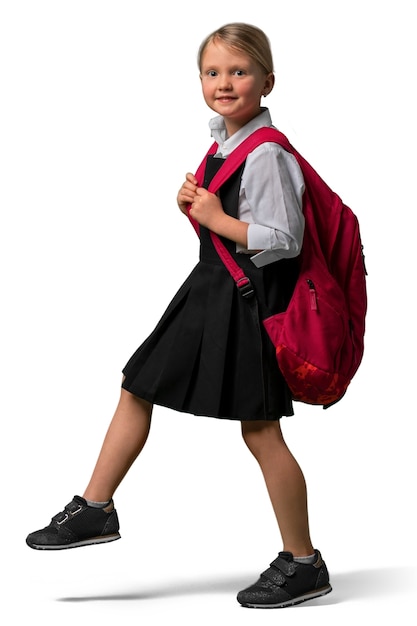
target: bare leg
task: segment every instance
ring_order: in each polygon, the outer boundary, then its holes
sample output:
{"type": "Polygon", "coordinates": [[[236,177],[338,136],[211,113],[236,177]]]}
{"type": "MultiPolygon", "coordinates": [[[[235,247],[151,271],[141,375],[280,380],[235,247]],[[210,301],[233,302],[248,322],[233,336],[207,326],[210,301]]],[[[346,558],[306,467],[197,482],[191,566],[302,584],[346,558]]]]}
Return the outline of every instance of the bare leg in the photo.
{"type": "Polygon", "coordinates": [[[294,556],[305,556],[313,554],[314,550],[310,539],[308,518],[306,485],[301,469],[284,441],[279,422],[257,421],[242,422],[242,433],[246,444],[260,465],[282,537],[284,550],[292,552],[294,556]]]}
{"type": "Polygon", "coordinates": [[[122,389],[119,403],[104,440],[96,465],[89,483],[84,493],[86,499],[100,502],[109,500],[146,443],[150,428],[152,408],[151,404],[130,394],[127,390],[122,389]]]}

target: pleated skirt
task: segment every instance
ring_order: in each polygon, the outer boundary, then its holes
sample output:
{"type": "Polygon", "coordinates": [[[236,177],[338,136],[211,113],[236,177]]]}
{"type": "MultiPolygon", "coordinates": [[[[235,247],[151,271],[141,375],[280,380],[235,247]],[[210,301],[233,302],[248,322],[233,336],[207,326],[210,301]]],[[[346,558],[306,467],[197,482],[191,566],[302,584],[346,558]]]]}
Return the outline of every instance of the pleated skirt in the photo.
{"type": "Polygon", "coordinates": [[[235,254],[236,259],[252,282],[255,289],[257,304],[257,319],[247,299],[243,298],[213,247],[205,245],[201,249],[200,260],[171,301],[154,330],[130,358],[123,370],[124,378],[122,386],[131,393],[154,404],[196,415],[235,420],[274,420],[293,413],[291,394],[278,367],[274,348],[262,326],[262,319],[274,313],[284,311],[288,305],[298,273],[298,260],[282,260],[257,269],[246,254],[235,254]]]}

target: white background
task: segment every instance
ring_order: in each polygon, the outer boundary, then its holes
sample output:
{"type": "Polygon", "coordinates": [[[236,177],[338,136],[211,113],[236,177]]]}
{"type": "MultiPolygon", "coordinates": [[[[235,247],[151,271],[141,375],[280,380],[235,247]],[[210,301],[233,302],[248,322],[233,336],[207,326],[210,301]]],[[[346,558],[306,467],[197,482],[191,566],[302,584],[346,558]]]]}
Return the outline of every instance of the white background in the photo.
{"type": "Polygon", "coordinates": [[[3,0],[0,4],[1,298],[1,465],[2,613],[9,611],[8,624],[19,624],[32,617],[41,624],[113,623],[154,625],[173,620],[183,624],[283,623],[290,624],[399,619],[402,624],[415,624],[416,551],[415,546],[415,285],[415,140],[415,24],[411,2],[306,0],[179,2],[3,0]],[[197,236],[176,207],[175,197],[186,171],[195,170],[211,140],[207,125],[212,113],[202,100],[196,64],[197,46],[210,31],[228,21],[247,21],[262,27],[272,39],[277,85],[267,100],[275,123],[359,216],[368,270],[369,309],[364,361],[343,402],[328,411],[296,404],[296,416],[282,422],[287,439],[305,473],[309,490],[312,535],[331,571],[334,592],[321,600],[282,612],[241,609],[234,593],[254,580],[280,550],[280,541],[260,472],[241,440],[238,425],[156,409],[150,439],[142,455],[115,495],[123,539],[113,544],[52,553],[35,552],[25,547],[26,534],[44,525],[86,485],[118,397],[122,366],[156,323],[173,294],[197,260],[197,236]]]}

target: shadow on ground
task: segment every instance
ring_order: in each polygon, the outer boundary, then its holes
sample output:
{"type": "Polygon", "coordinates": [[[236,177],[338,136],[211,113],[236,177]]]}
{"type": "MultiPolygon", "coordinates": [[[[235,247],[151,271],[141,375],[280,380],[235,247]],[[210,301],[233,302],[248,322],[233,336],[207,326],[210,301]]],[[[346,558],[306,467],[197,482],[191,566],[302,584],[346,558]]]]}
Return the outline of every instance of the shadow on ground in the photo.
{"type": "MultiPolygon", "coordinates": [[[[334,574],[331,578],[333,592],[324,597],[314,600],[303,606],[310,606],[314,603],[318,605],[330,605],[348,601],[371,599],[381,597],[390,597],[416,592],[417,569],[404,567],[398,568],[365,570],[334,574]]],[[[157,587],[97,595],[92,595],[58,598],[57,601],[63,602],[142,601],[167,597],[215,594],[224,593],[236,593],[256,580],[257,576],[244,576],[240,575],[197,580],[164,582],[157,587]]]]}

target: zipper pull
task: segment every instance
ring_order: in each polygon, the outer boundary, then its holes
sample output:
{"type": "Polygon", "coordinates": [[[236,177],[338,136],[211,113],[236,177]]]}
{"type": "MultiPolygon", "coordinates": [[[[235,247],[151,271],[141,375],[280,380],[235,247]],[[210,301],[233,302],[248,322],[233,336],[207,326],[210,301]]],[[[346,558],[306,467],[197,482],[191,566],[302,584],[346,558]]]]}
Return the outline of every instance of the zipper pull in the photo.
{"type": "Polygon", "coordinates": [[[362,244],[361,246],[361,254],[365,276],[369,275],[368,274],[365,262],[364,246],[362,244]]]}
{"type": "Polygon", "coordinates": [[[311,310],[317,310],[317,300],[315,287],[313,282],[311,279],[307,279],[307,283],[309,287],[310,299],[310,304],[311,310]]]}

